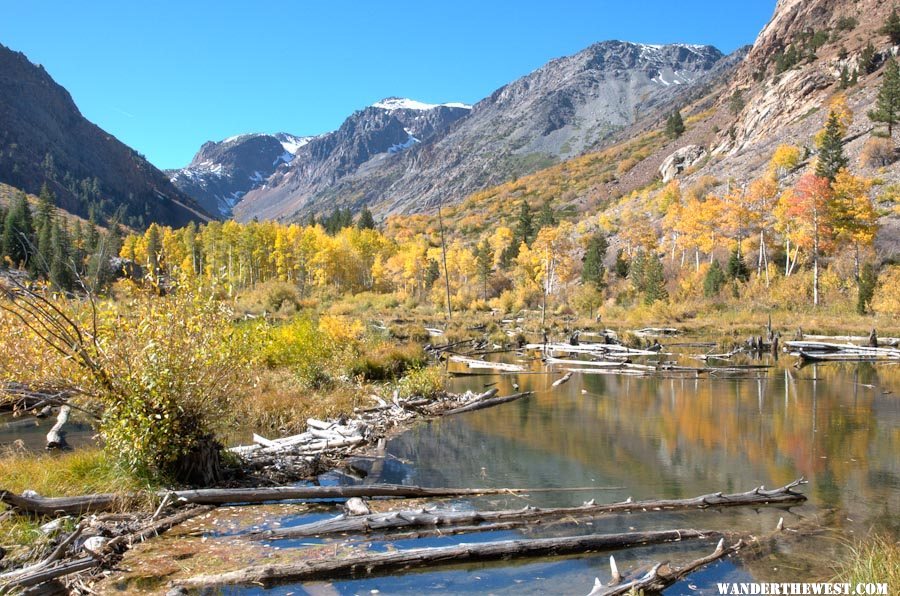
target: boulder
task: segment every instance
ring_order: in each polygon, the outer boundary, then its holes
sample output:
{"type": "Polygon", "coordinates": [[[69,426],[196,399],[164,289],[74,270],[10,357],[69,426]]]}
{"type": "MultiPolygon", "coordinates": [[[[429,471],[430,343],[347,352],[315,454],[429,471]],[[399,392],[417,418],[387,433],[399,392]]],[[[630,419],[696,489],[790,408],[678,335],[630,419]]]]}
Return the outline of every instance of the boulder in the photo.
{"type": "Polygon", "coordinates": [[[659,169],[659,173],[662,179],[663,183],[667,183],[673,179],[682,172],[700,161],[705,157],[707,153],[706,149],[698,145],[688,145],[679,149],[667,157],[662,163],[659,169]]]}

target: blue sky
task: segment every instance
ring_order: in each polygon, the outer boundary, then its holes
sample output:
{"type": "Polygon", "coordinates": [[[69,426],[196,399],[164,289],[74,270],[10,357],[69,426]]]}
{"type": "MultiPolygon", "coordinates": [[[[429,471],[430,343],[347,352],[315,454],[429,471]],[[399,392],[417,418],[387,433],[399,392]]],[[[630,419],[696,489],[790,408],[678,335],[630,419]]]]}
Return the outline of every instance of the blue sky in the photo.
{"type": "Polygon", "coordinates": [[[436,103],[455,101],[474,103],[502,85],[559,56],[571,54],[599,40],[620,39],[649,43],[710,43],[726,53],[752,41],[772,14],[776,0],[754,0],[736,3],[707,0],[647,0],[639,2],[573,0],[489,2],[485,0],[353,2],[343,0],[255,2],[197,0],[133,2],[126,0],[61,1],[57,0],[0,0],[0,43],[25,54],[69,90],[84,115],[164,168],[184,166],[203,142],[250,131],[315,134],[335,129],[349,113],[385,97],[395,95],[436,103]]]}

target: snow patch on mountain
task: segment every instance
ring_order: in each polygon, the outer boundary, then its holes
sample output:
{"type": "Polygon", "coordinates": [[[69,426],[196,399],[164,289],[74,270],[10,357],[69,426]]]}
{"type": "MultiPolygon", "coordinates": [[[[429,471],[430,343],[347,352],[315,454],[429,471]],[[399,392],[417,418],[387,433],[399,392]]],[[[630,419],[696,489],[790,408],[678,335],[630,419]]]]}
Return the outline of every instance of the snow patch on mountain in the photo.
{"type": "Polygon", "coordinates": [[[453,102],[438,104],[430,104],[406,98],[390,97],[375,103],[370,107],[384,109],[389,111],[393,110],[404,109],[426,111],[441,107],[472,109],[471,105],[457,102],[453,102]]]}

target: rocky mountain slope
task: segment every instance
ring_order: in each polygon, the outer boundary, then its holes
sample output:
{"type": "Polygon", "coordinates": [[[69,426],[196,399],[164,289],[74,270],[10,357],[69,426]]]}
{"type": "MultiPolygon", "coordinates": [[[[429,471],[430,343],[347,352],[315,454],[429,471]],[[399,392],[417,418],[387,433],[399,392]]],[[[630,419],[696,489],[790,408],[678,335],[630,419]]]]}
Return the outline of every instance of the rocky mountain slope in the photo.
{"type": "Polygon", "coordinates": [[[55,193],[59,207],[77,215],[86,216],[92,211],[101,218],[124,209],[123,223],[141,228],[153,221],[177,226],[209,218],[191,198],[174,187],[166,176],[133,150],[83,117],[67,91],[53,80],[43,67],[32,64],[26,56],[0,45],[0,181],[36,194],[45,181],[55,193]]]}
{"type": "Polygon", "coordinates": [[[340,130],[304,147],[290,165],[277,171],[264,185],[248,193],[234,211],[237,219],[264,218],[293,219],[310,212],[328,212],[336,203],[356,207],[365,203],[381,214],[424,211],[434,207],[438,201],[458,202],[471,193],[603,145],[618,132],[640,118],[667,110],[720,72],[723,54],[711,46],[672,45],[660,46],[610,41],[594,45],[574,55],[554,60],[534,72],[495,91],[468,111],[448,105],[423,108],[408,100],[387,100],[351,116],[340,130]],[[391,124],[389,114],[412,112],[426,118],[436,110],[455,110],[453,121],[435,129],[430,136],[421,135],[401,121],[391,124]],[[369,136],[375,129],[387,137],[373,144],[369,136]]]}
{"type": "Polygon", "coordinates": [[[457,103],[435,105],[402,98],[387,98],[351,115],[336,131],[319,136],[300,149],[291,163],[279,169],[261,186],[252,192],[234,209],[237,219],[278,219],[304,211],[330,212],[334,205],[335,191],[343,180],[352,177],[363,177],[378,172],[397,160],[401,154],[416,151],[419,146],[445,134],[454,123],[468,116],[471,106],[457,103]],[[322,200],[312,209],[302,209],[305,204],[315,202],[316,197],[322,200]]]}
{"type": "Polygon", "coordinates": [[[182,169],[166,171],[173,184],[194,199],[207,211],[222,217],[230,217],[233,207],[247,192],[260,186],[282,165],[291,163],[297,151],[315,137],[300,137],[284,133],[270,134],[244,134],[216,142],[211,141],[204,143],[189,165],[182,169]]]}

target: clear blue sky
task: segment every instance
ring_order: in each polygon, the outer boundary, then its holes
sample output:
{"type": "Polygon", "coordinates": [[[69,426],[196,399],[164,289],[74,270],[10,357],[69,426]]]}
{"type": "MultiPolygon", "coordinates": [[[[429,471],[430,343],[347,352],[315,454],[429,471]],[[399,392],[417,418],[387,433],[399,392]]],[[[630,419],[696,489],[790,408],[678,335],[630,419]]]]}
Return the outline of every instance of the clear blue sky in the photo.
{"type": "Polygon", "coordinates": [[[595,42],[610,39],[657,43],[709,43],[726,53],[752,41],[771,15],[776,1],[723,2],[719,0],[646,0],[635,2],[596,0],[516,1],[456,0],[451,2],[344,0],[297,1],[121,0],[0,0],[0,42],[44,66],[55,80],[68,89],[84,115],[164,168],[184,166],[203,142],[250,131],[316,134],[337,128],[348,114],[384,97],[396,95],[436,103],[454,101],[474,103],[502,85],[537,68],[550,59],[575,52],[595,42]]]}

